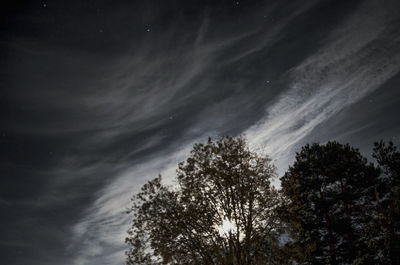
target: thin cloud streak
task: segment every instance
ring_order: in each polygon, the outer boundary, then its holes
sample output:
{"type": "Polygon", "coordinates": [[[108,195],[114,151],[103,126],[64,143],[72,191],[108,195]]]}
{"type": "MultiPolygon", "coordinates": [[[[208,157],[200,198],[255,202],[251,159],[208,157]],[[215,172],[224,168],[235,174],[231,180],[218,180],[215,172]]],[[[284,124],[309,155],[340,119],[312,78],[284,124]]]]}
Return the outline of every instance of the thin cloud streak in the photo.
{"type": "Polygon", "coordinates": [[[113,263],[122,263],[124,259],[123,253],[125,248],[123,244],[130,221],[131,216],[128,216],[125,211],[129,207],[132,194],[138,192],[141,185],[160,174],[164,175],[164,180],[167,184],[174,185],[172,178],[175,174],[178,162],[183,161],[189,152],[193,143],[201,139],[197,139],[191,144],[185,144],[186,148],[172,154],[163,154],[135,167],[128,169],[123,173],[115,179],[117,180],[100,192],[99,197],[88,211],[85,218],[73,227],[74,238],[71,249],[76,242],[82,242],[79,253],[74,260],[74,264],[86,264],[96,262],[96,264],[111,264],[104,260],[104,254],[103,249],[111,250],[114,258],[113,263]]]}
{"type": "Polygon", "coordinates": [[[380,4],[375,1],[350,1],[314,0],[305,2],[288,0],[262,3],[255,1],[231,5],[227,2],[199,1],[194,5],[185,1],[162,5],[146,1],[142,4],[102,3],[95,16],[79,17],[94,10],[95,5],[78,4],[69,11],[60,3],[58,13],[38,11],[39,17],[27,19],[17,28],[29,28],[34,25],[33,35],[23,34],[0,41],[9,51],[1,75],[9,77],[4,87],[7,95],[6,114],[1,116],[7,137],[2,136],[6,144],[5,172],[9,175],[2,190],[8,197],[0,198],[0,205],[4,210],[3,240],[0,245],[8,247],[1,253],[10,264],[123,264],[125,247],[124,240],[131,219],[124,211],[130,205],[130,198],[144,183],[162,173],[166,182],[173,185],[177,163],[186,159],[194,142],[203,142],[209,136],[245,134],[252,147],[275,159],[280,173],[286,169],[295,149],[307,139],[315,139],[315,129],[375,91],[400,70],[400,28],[395,0],[380,4]],[[82,13],[73,15],[72,9],[82,9],[82,13]]]}
{"type": "MultiPolygon", "coordinates": [[[[212,64],[218,64],[217,60],[221,53],[232,48],[239,42],[256,33],[259,29],[242,34],[236,37],[211,43],[202,41],[209,25],[206,19],[200,30],[193,47],[183,47],[169,54],[151,55],[151,51],[145,49],[137,51],[130,60],[120,67],[122,74],[115,74],[108,83],[116,84],[116,88],[86,99],[87,105],[98,113],[107,117],[105,124],[110,130],[105,136],[95,140],[96,142],[114,138],[121,134],[134,133],[138,124],[142,125],[139,130],[143,130],[143,122],[171,113],[175,109],[179,110],[179,106],[206,90],[213,80],[213,76],[208,69],[212,64]],[[129,92],[133,87],[138,88],[141,93],[129,97],[129,92]],[[165,73],[161,69],[167,69],[169,64],[175,65],[165,73]],[[185,94],[177,100],[174,96],[179,93],[185,94]],[[207,79],[196,84],[198,77],[207,79]],[[177,58],[182,58],[177,62],[173,60],[177,58]],[[108,118],[109,113],[114,114],[108,118]]],[[[105,251],[111,251],[114,258],[113,263],[122,263],[124,259],[123,252],[125,248],[123,244],[130,221],[130,217],[125,214],[124,209],[129,206],[132,193],[137,192],[139,187],[149,179],[160,173],[167,177],[166,181],[171,183],[171,179],[175,174],[176,164],[185,159],[194,143],[203,140],[208,136],[219,135],[218,131],[206,130],[208,135],[201,135],[205,128],[200,123],[210,121],[200,118],[194,125],[186,129],[186,143],[180,143],[184,147],[177,150],[167,150],[158,155],[152,156],[146,161],[137,166],[126,169],[113,182],[98,193],[98,198],[86,212],[81,220],[72,229],[74,236],[69,249],[73,251],[78,243],[80,249],[74,260],[73,264],[111,264],[104,259],[105,251]]],[[[310,5],[299,10],[283,21],[268,35],[264,36],[265,40],[261,44],[254,43],[250,53],[265,49],[275,41],[275,36],[291,19],[311,6],[310,5]]],[[[248,49],[233,60],[222,60],[222,65],[233,64],[250,54],[248,49]]],[[[239,101],[233,95],[223,100],[230,103],[239,101]]],[[[159,125],[154,123],[147,126],[154,126],[159,125]]]]}
{"type": "Polygon", "coordinates": [[[289,73],[291,81],[290,90],[280,96],[279,101],[266,109],[266,117],[251,127],[245,133],[253,147],[265,146],[267,153],[278,162],[278,167],[281,173],[285,170],[285,166],[293,159],[293,149],[317,126],[330,118],[351,104],[355,103],[378,88],[384,83],[400,71],[400,38],[395,24],[391,25],[393,15],[381,9],[372,15],[368,10],[376,10],[375,3],[371,1],[365,4],[351,17],[346,21],[325,41],[327,44],[289,73]]]}
{"type": "MultiPolygon", "coordinates": [[[[284,170],[294,146],[311,133],[314,128],[351,104],[356,102],[373,91],[400,70],[398,57],[387,58],[375,50],[376,45],[383,45],[392,52],[396,48],[394,44],[384,44],[381,36],[388,34],[384,29],[387,24],[379,25],[379,21],[384,21],[382,13],[373,18],[378,25],[374,28],[370,28],[368,34],[358,39],[356,31],[362,27],[363,7],[351,17],[325,40],[327,44],[287,74],[291,80],[289,90],[280,95],[277,102],[267,108],[265,117],[244,132],[253,147],[265,146],[265,152],[278,161],[279,170],[284,170]],[[352,38],[357,39],[357,45],[349,47],[345,43],[352,43],[352,38]],[[327,59],[332,52],[337,54],[332,61],[327,59]],[[384,67],[385,71],[378,71],[384,67]]],[[[113,263],[122,263],[124,258],[123,252],[125,248],[123,242],[130,219],[124,212],[124,206],[128,208],[131,195],[150,178],[154,177],[160,172],[167,176],[173,176],[177,162],[182,161],[188,154],[194,139],[184,144],[182,149],[164,152],[135,167],[128,169],[100,192],[98,198],[80,222],[76,224],[73,230],[76,242],[82,241],[81,250],[75,259],[74,264],[85,264],[89,263],[108,264],[112,261],[104,260],[105,252],[111,257],[113,263]]],[[[207,27],[206,24],[200,31],[194,54],[183,54],[180,66],[171,72],[172,78],[168,75],[157,75],[158,69],[170,63],[169,55],[156,63],[148,63],[152,58],[145,56],[135,60],[133,64],[134,70],[130,69],[126,72],[136,73],[136,65],[144,65],[136,75],[117,78],[120,82],[121,93],[116,97],[112,95],[105,97],[91,99],[88,103],[98,105],[98,110],[107,105],[106,113],[113,113],[122,105],[126,105],[121,112],[124,116],[111,117],[111,124],[115,121],[115,128],[130,128],[130,124],[149,119],[167,112],[175,94],[187,89],[199,76],[203,76],[208,66],[215,63],[215,53],[234,44],[236,42],[220,45],[202,47],[199,40],[207,27]],[[125,91],[139,80],[139,84],[144,84],[146,80],[140,78],[148,76],[156,80],[150,87],[136,98],[125,98],[125,91]],[[167,83],[168,89],[160,90],[160,83],[167,83]],[[143,99],[148,104],[140,104],[143,99]],[[130,112],[134,115],[125,115],[130,112]]],[[[257,46],[227,63],[234,63],[248,55],[269,46],[264,43],[261,47],[257,46]]],[[[185,131],[201,133],[195,125],[185,131]]],[[[179,99],[183,101],[188,100],[187,96],[179,99]]],[[[196,92],[201,91],[201,87],[197,87],[196,92]]],[[[114,132],[109,138],[115,137],[114,132]]],[[[194,96],[189,91],[187,95],[194,96]]],[[[147,54],[144,50],[141,54],[147,54]]]]}

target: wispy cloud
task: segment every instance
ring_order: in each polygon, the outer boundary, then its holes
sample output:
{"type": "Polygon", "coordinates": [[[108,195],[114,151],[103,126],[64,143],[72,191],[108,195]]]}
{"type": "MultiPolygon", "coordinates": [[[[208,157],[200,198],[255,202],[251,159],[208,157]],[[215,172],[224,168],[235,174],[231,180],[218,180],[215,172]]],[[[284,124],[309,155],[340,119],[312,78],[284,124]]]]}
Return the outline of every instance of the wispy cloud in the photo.
{"type": "MultiPolygon", "coordinates": [[[[289,81],[288,89],[279,96],[275,103],[266,107],[265,116],[255,124],[244,132],[253,147],[265,147],[265,152],[278,161],[278,169],[284,170],[294,146],[311,133],[316,126],[326,121],[347,106],[356,102],[373,91],[400,70],[398,47],[399,37],[393,34],[395,28],[389,25],[392,18],[385,13],[376,13],[364,23],[373,2],[366,3],[355,13],[341,24],[324,41],[324,45],[305,60],[285,74],[289,81]]],[[[202,41],[210,22],[205,21],[193,46],[171,50],[170,53],[153,54],[146,49],[139,51],[123,65],[111,80],[116,88],[102,94],[90,97],[87,102],[110,121],[103,123],[108,126],[109,132],[106,138],[112,140],[118,135],[130,133],[147,128],[155,128],[166,119],[181,110],[178,108],[205,91],[214,79],[209,70],[214,64],[231,65],[261,50],[267,50],[284,27],[280,24],[277,30],[266,36],[265,42],[249,45],[250,49],[238,54],[233,59],[218,61],[219,55],[252,34],[245,34],[238,38],[208,43],[202,41]],[[132,88],[140,93],[129,94],[132,88]]],[[[123,242],[130,220],[123,210],[128,207],[131,195],[150,178],[154,177],[160,172],[167,176],[173,176],[178,161],[182,161],[189,152],[192,143],[205,137],[201,132],[206,131],[208,135],[222,133],[216,125],[206,129],[206,124],[214,120],[218,121],[218,117],[207,119],[198,118],[201,113],[212,113],[212,105],[196,116],[194,123],[186,128],[179,148],[166,148],[162,151],[148,157],[135,166],[126,168],[107,186],[98,193],[98,198],[86,212],[84,217],[73,227],[74,238],[71,248],[76,244],[81,248],[74,260],[75,265],[92,263],[101,264],[122,263],[124,258],[123,252],[125,248],[123,242]]],[[[214,111],[221,110],[222,106],[235,104],[243,100],[236,95],[227,95],[214,111]]]]}
{"type": "MultiPolygon", "coordinates": [[[[188,156],[193,143],[224,134],[245,134],[252,146],[275,159],[280,172],[284,171],[295,149],[307,139],[312,139],[314,130],[377,89],[400,70],[399,4],[397,0],[375,1],[287,0],[289,1],[244,2],[239,5],[225,1],[195,1],[194,5],[185,1],[156,5],[151,1],[115,4],[99,1],[101,7],[92,15],[82,18],[93,7],[82,4],[71,7],[71,15],[59,8],[63,18],[57,18],[57,3],[53,3],[55,12],[44,12],[47,8],[38,7],[38,17],[25,17],[29,12],[15,20],[17,32],[7,34],[0,44],[5,47],[6,60],[1,71],[6,97],[0,116],[2,121],[1,144],[4,140],[6,183],[1,191],[0,206],[4,209],[2,246],[15,249],[27,255],[19,255],[15,263],[50,264],[123,264],[124,241],[130,220],[124,211],[130,204],[130,198],[145,182],[161,173],[171,183],[177,164],[188,156]],[[32,34],[20,33],[18,29],[32,29],[32,34]],[[72,10],[82,5],[76,15],[72,10]]],[[[360,122],[351,132],[357,131],[366,122],[360,122]]],[[[14,255],[4,251],[6,257],[14,255]]]]}
{"type": "MultiPolygon", "coordinates": [[[[158,128],[162,125],[182,116],[179,112],[186,111],[187,107],[181,108],[197,97],[202,97],[213,83],[215,75],[211,69],[220,63],[220,55],[231,49],[237,44],[255,33],[258,29],[226,38],[219,38],[210,42],[204,39],[209,26],[209,22],[206,18],[193,43],[167,51],[154,52],[148,47],[136,51],[132,57],[121,61],[121,66],[116,68],[115,74],[108,82],[113,89],[105,90],[86,99],[88,106],[101,116],[105,116],[100,125],[107,125],[105,137],[92,138],[95,142],[118,139],[122,135],[133,134],[153,128],[158,128]],[[132,94],[131,91],[139,91],[132,94]]],[[[196,116],[192,117],[193,123],[183,130],[183,138],[179,139],[179,148],[166,146],[162,151],[149,155],[145,159],[141,159],[133,166],[126,168],[116,176],[115,180],[98,192],[97,198],[91,206],[85,211],[84,216],[72,229],[74,238],[71,242],[70,250],[76,253],[73,264],[109,264],[122,263],[124,259],[123,252],[125,248],[123,243],[131,218],[125,214],[125,210],[129,205],[132,194],[137,191],[142,184],[161,173],[166,177],[166,181],[170,182],[175,173],[177,163],[185,159],[194,143],[219,132],[208,128],[204,125],[217,117],[208,117],[204,119],[200,113],[205,106],[199,106],[200,109],[195,111],[196,116]],[[203,135],[203,131],[207,131],[207,135],[203,135]]],[[[148,149],[145,143],[140,148],[124,154],[123,162],[129,158],[135,157],[135,153],[148,149]]],[[[235,102],[236,95],[227,95],[224,100],[235,102]]],[[[155,141],[164,141],[160,134],[156,134],[155,141]]],[[[167,43],[169,37],[164,37],[167,43]]]]}
{"type": "Polygon", "coordinates": [[[98,198],[86,213],[84,218],[73,227],[74,239],[71,244],[70,248],[76,248],[77,243],[79,246],[78,255],[75,256],[74,264],[86,264],[96,262],[99,264],[108,264],[122,262],[124,258],[123,254],[125,247],[123,244],[130,221],[131,217],[127,215],[125,211],[129,206],[131,197],[144,183],[160,174],[164,175],[164,180],[167,184],[174,185],[172,178],[175,174],[178,162],[183,161],[190,150],[191,145],[186,143],[185,148],[171,154],[164,153],[136,166],[129,168],[118,176],[115,181],[101,191],[98,198]]]}
{"type": "Polygon", "coordinates": [[[279,162],[281,172],[288,163],[289,155],[293,155],[293,148],[309,135],[316,126],[325,122],[347,106],[358,101],[373,91],[400,71],[400,40],[398,28],[398,23],[393,24],[394,15],[391,10],[377,6],[375,1],[364,2],[357,12],[346,20],[325,40],[325,45],[311,56],[288,73],[291,81],[289,90],[281,95],[277,102],[267,107],[266,116],[246,131],[248,138],[253,146],[265,146],[267,153],[279,162]],[[371,9],[378,12],[371,13],[371,9]]]}
{"type": "MultiPolygon", "coordinates": [[[[190,43],[183,46],[161,51],[153,50],[154,46],[146,47],[135,51],[131,58],[122,61],[108,83],[110,87],[99,93],[86,98],[87,105],[99,115],[104,117],[100,126],[107,125],[101,138],[92,137],[92,141],[98,142],[119,140],[125,135],[141,133],[157,127],[159,131],[164,125],[173,122],[177,117],[182,116],[179,112],[186,110],[182,107],[194,98],[205,92],[213,78],[209,71],[210,66],[215,62],[216,54],[244,38],[252,33],[245,33],[241,36],[213,42],[204,42],[203,38],[207,31],[208,23],[207,18],[199,30],[194,43],[190,43]]],[[[83,217],[72,229],[74,237],[70,245],[70,250],[76,253],[73,264],[109,264],[122,263],[124,259],[123,252],[125,248],[123,243],[131,218],[124,212],[129,205],[131,196],[143,184],[161,172],[166,178],[167,182],[171,180],[169,177],[173,176],[178,162],[183,161],[196,139],[191,136],[180,140],[180,148],[165,146],[162,151],[147,155],[145,159],[135,158],[140,151],[145,151],[163,142],[162,133],[156,133],[153,137],[130,152],[125,152],[118,163],[126,165],[134,163],[134,166],[127,167],[114,176],[115,180],[98,192],[96,201],[85,212],[83,217]],[[127,162],[131,158],[137,160],[127,162]]],[[[164,37],[165,41],[169,42],[169,37],[164,37]]]]}

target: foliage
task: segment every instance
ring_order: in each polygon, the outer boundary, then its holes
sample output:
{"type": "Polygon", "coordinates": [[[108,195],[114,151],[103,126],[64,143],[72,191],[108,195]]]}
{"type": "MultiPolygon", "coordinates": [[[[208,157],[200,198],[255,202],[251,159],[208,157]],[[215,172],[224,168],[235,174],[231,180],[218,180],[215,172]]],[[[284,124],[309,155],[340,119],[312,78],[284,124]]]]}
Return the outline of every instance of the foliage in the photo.
{"type": "Polygon", "coordinates": [[[377,207],[375,211],[377,218],[373,219],[369,235],[370,244],[374,250],[377,261],[383,264],[400,264],[400,178],[400,153],[392,142],[387,143],[381,142],[375,143],[373,155],[378,164],[381,174],[377,180],[375,192],[377,201],[377,207]]]}
{"type": "Polygon", "coordinates": [[[282,220],[288,224],[291,240],[286,246],[293,260],[301,264],[351,264],[368,252],[367,243],[365,236],[371,217],[368,213],[374,208],[374,180],[378,177],[378,172],[372,164],[368,164],[365,158],[361,156],[358,150],[346,145],[342,145],[336,142],[329,142],[325,145],[314,144],[304,146],[299,154],[297,153],[295,162],[281,179],[282,191],[286,198],[285,202],[281,208],[280,212],[282,220]]]}
{"type": "Polygon", "coordinates": [[[400,264],[400,153],[393,143],[376,142],[372,156],[377,161],[376,165],[367,162],[357,149],[331,141],[324,145],[316,144],[303,146],[292,165],[281,179],[280,193],[271,186],[270,181],[276,174],[270,160],[250,151],[243,138],[223,137],[214,143],[210,138],[206,144],[195,144],[188,159],[177,166],[177,187],[163,186],[161,176],[147,183],[133,199],[133,204],[129,212],[133,214],[133,220],[126,241],[131,247],[127,252],[127,264],[266,264],[400,264]]]}
{"type": "Polygon", "coordinates": [[[270,179],[275,176],[275,169],[269,158],[261,157],[249,150],[243,138],[223,137],[214,143],[210,138],[206,144],[196,144],[187,160],[179,164],[177,172],[178,184],[176,188],[164,186],[161,182],[161,176],[145,184],[140,192],[133,199],[133,205],[130,210],[133,215],[132,227],[129,229],[126,241],[131,247],[127,252],[127,264],[281,264],[279,249],[280,223],[275,211],[280,200],[278,192],[271,186],[270,179]]]}

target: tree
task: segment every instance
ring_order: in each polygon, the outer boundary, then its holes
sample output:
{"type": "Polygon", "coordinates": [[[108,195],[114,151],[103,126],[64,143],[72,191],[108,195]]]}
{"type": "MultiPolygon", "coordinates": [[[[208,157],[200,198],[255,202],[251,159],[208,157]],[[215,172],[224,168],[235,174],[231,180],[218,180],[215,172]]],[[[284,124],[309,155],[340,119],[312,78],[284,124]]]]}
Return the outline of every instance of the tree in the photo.
{"type": "Polygon", "coordinates": [[[375,251],[377,260],[382,264],[400,264],[400,178],[400,153],[392,142],[387,143],[380,141],[375,143],[373,155],[377,162],[381,174],[377,180],[375,192],[377,201],[377,207],[375,212],[377,217],[373,219],[373,224],[370,233],[370,243],[375,251]]]}
{"type": "Polygon", "coordinates": [[[275,210],[279,202],[279,193],[270,185],[270,179],[276,175],[275,168],[269,159],[250,151],[243,138],[223,137],[214,143],[210,138],[206,144],[195,144],[189,158],[177,166],[177,187],[168,187],[162,184],[161,176],[145,184],[140,192],[133,199],[133,205],[129,212],[133,213],[132,227],[129,229],[126,241],[131,247],[127,252],[127,264],[280,264],[278,251],[279,245],[280,226],[275,210]]]}
{"type": "Polygon", "coordinates": [[[290,239],[286,247],[296,262],[302,264],[350,264],[355,263],[368,252],[367,243],[365,236],[371,218],[369,214],[374,208],[374,181],[379,173],[372,164],[368,164],[366,159],[362,157],[358,150],[346,145],[342,145],[336,142],[329,142],[325,145],[316,144],[304,146],[297,155],[294,163],[281,179],[282,192],[286,198],[284,205],[281,209],[281,217],[288,224],[290,239]]]}

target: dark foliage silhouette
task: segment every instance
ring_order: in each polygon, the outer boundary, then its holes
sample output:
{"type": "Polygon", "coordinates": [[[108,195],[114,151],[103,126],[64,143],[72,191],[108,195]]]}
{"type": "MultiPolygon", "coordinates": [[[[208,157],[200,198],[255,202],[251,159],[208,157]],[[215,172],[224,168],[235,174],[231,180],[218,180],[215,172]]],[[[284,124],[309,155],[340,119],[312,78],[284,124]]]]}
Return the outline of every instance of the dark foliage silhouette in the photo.
{"type": "Polygon", "coordinates": [[[342,145],[336,142],[329,142],[325,145],[316,144],[303,146],[301,152],[297,153],[295,162],[281,179],[282,193],[288,198],[281,210],[281,217],[289,226],[290,236],[293,240],[286,245],[290,250],[294,259],[301,264],[348,264],[357,263],[368,251],[368,242],[365,236],[368,229],[374,207],[374,183],[380,172],[372,164],[368,164],[366,159],[362,157],[358,150],[346,145],[342,145]]]}
{"type": "Polygon", "coordinates": [[[269,158],[262,157],[251,151],[243,138],[223,137],[214,142],[210,138],[206,144],[195,144],[188,159],[178,165],[176,186],[163,186],[161,176],[145,184],[139,193],[132,198],[133,204],[129,211],[134,217],[126,241],[131,246],[127,253],[127,264],[224,264],[228,265],[273,264],[328,264],[332,265],[347,264],[400,264],[400,152],[392,142],[386,143],[382,141],[375,144],[372,156],[377,164],[369,163],[356,148],[336,142],[306,145],[296,155],[295,161],[281,178],[281,190],[277,191],[270,183],[271,178],[277,176],[269,158]]]}
{"type": "Polygon", "coordinates": [[[392,142],[386,143],[381,141],[375,144],[373,155],[377,162],[381,174],[377,180],[375,192],[377,203],[375,211],[376,218],[373,219],[374,223],[371,227],[369,236],[371,245],[374,250],[375,255],[385,264],[400,264],[400,153],[392,142]]]}
{"type": "Polygon", "coordinates": [[[268,158],[261,157],[249,150],[243,138],[223,137],[214,143],[210,138],[206,144],[196,144],[187,160],[179,164],[177,172],[177,187],[166,187],[161,182],[161,176],[147,183],[133,199],[133,205],[130,211],[133,215],[132,227],[129,229],[126,241],[131,247],[127,252],[127,264],[279,264],[278,246],[280,231],[275,209],[279,203],[279,194],[270,184],[270,180],[275,174],[275,169],[268,158]]]}

